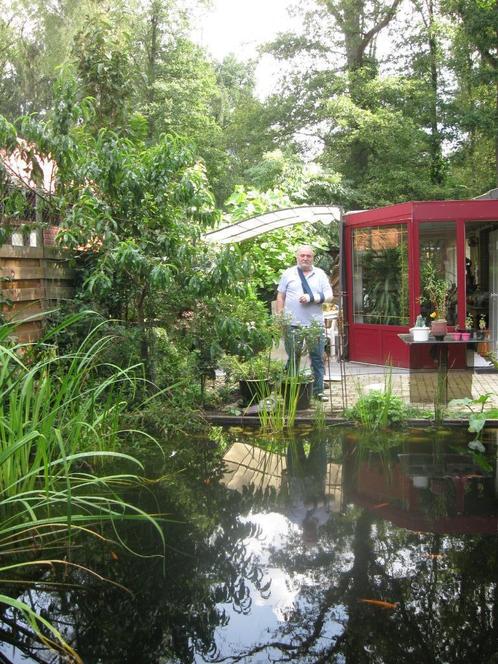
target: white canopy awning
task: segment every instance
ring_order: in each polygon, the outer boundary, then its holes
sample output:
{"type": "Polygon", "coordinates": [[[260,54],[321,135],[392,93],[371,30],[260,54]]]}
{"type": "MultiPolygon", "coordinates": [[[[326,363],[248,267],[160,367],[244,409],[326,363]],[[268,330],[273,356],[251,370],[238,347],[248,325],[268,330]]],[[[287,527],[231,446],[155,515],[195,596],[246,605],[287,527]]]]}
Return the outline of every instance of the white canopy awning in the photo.
{"type": "Polygon", "coordinates": [[[313,223],[320,222],[326,224],[340,221],[341,215],[341,209],[336,206],[302,206],[293,208],[281,209],[246,219],[236,223],[224,226],[218,229],[204,234],[203,238],[210,242],[216,242],[221,244],[234,243],[261,235],[270,231],[300,223],[313,223]]]}

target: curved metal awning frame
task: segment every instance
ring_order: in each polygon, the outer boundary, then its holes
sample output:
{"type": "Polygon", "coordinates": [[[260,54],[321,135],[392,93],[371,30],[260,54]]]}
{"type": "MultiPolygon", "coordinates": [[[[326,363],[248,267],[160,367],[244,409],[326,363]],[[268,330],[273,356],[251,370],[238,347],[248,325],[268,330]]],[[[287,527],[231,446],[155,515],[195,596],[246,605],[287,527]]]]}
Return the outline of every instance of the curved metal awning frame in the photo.
{"type": "Polygon", "coordinates": [[[296,207],[281,209],[259,215],[231,224],[222,227],[204,234],[203,239],[209,242],[222,244],[235,243],[262,235],[273,230],[301,223],[319,223],[328,224],[341,221],[342,211],[339,206],[300,206],[296,207]]]}

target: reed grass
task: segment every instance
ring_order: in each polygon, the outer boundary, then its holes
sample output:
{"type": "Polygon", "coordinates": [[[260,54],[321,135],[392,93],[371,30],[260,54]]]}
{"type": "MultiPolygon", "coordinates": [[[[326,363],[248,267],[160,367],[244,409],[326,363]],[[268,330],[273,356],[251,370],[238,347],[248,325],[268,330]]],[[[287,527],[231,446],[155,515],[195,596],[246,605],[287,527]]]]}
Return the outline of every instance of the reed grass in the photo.
{"type": "Polygon", "coordinates": [[[258,411],[258,415],[261,427],[266,430],[270,430],[274,432],[283,432],[286,428],[290,428],[294,425],[297,415],[301,387],[304,377],[302,373],[282,371],[276,382],[276,387],[274,396],[270,399],[264,399],[261,403],[258,411]]]}
{"type": "MultiPolygon", "coordinates": [[[[22,571],[56,562],[43,554],[65,551],[58,563],[70,565],[72,539],[81,533],[101,538],[105,524],[111,524],[117,536],[117,523],[124,520],[148,520],[156,530],[164,548],[163,534],[156,518],[123,500],[120,495],[124,489],[141,483],[142,463],[119,450],[121,416],[127,406],[126,397],[134,396],[140,377],[139,366],[122,369],[100,361],[101,352],[113,341],[111,336],[100,336],[97,324],[74,353],[58,355],[56,346],[50,343],[54,335],[89,313],[69,317],[38,345],[14,343],[15,324],[0,325],[0,584],[9,587],[13,580],[6,577],[14,570],[18,576],[15,583],[29,587],[31,575],[22,576],[22,571]],[[102,473],[110,461],[134,468],[136,473],[102,473]]],[[[65,652],[71,661],[79,661],[77,655],[52,625],[18,597],[3,592],[0,602],[21,612],[39,640],[53,649],[65,652]]]]}

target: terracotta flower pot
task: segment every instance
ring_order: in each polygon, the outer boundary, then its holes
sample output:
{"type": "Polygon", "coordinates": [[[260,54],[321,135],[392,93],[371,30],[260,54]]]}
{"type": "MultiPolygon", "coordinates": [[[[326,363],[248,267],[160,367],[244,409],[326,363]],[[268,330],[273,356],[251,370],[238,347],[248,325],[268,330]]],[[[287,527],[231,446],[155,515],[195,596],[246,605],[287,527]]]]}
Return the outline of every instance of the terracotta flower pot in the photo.
{"type": "Polygon", "coordinates": [[[447,321],[444,319],[436,319],[431,322],[431,332],[434,337],[439,340],[442,340],[447,333],[447,321]]]}

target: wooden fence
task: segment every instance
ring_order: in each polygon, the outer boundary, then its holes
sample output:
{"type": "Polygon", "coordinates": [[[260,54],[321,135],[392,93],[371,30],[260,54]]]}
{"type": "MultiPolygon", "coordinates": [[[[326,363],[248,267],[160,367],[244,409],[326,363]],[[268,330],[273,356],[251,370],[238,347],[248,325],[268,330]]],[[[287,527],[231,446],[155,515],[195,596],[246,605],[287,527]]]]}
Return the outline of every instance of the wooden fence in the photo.
{"type": "Polygon", "coordinates": [[[69,265],[69,259],[54,243],[56,229],[49,229],[43,232],[37,231],[25,237],[18,233],[12,233],[10,244],[0,245],[0,309],[4,320],[20,321],[15,335],[20,342],[36,340],[41,334],[47,312],[54,309],[64,300],[72,297],[74,292],[73,284],[74,272],[69,265]]]}

